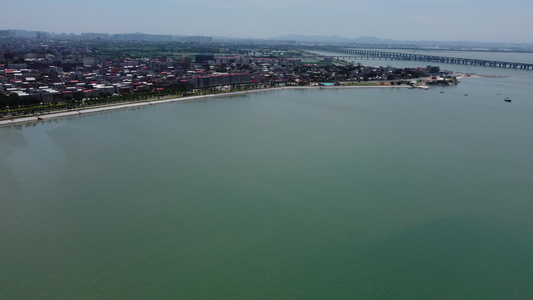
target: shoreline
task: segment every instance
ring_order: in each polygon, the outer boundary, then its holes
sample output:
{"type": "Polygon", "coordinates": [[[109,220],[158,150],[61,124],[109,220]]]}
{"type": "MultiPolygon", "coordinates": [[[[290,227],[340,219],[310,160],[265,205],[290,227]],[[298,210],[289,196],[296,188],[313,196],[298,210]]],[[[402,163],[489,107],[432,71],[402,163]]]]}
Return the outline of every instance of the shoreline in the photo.
{"type": "Polygon", "coordinates": [[[28,123],[53,120],[55,119],[76,116],[96,113],[108,111],[142,107],[176,102],[189,101],[218,97],[224,97],[251,93],[276,91],[283,90],[311,89],[352,88],[409,88],[410,86],[373,85],[372,85],[367,86],[326,86],[322,87],[318,86],[291,86],[277,87],[240,91],[230,92],[217,94],[201,95],[178,98],[174,98],[157,100],[149,100],[141,102],[132,103],[114,104],[104,106],[67,111],[55,112],[47,114],[0,120],[0,127],[6,127],[28,123]]]}

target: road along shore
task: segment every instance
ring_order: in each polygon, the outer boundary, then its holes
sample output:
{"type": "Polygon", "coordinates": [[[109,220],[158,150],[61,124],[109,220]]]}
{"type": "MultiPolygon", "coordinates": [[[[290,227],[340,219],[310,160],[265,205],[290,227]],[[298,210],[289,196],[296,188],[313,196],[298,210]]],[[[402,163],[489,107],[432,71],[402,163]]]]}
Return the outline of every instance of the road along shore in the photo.
{"type": "Polygon", "coordinates": [[[217,97],[225,97],[235,95],[251,93],[285,90],[308,89],[318,89],[322,88],[326,89],[337,88],[389,88],[410,87],[408,86],[374,85],[364,86],[345,86],[339,85],[337,86],[326,86],[322,87],[316,86],[290,86],[267,88],[242,91],[230,92],[215,94],[202,95],[158,100],[147,100],[142,102],[115,104],[101,106],[89,108],[57,112],[53,112],[48,114],[41,114],[32,116],[18,117],[0,120],[0,127],[4,127],[28,123],[50,120],[67,117],[96,113],[107,111],[142,107],[159,104],[187,101],[192,101],[202,99],[217,97]]]}

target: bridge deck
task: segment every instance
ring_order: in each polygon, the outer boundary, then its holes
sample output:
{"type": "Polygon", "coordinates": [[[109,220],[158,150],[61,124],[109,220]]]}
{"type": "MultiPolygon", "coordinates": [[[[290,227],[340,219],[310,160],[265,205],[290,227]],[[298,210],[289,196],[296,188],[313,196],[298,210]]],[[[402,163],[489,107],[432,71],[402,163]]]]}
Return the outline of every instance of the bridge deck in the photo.
{"type": "Polygon", "coordinates": [[[403,53],[381,51],[338,48],[323,48],[318,50],[326,51],[330,52],[337,53],[341,55],[335,55],[332,57],[342,60],[355,60],[359,57],[364,58],[399,60],[432,62],[450,64],[469,65],[476,66],[493,67],[519,69],[528,70],[533,70],[533,63],[526,63],[503,61],[499,61],[476,59],[451,57],[430,55],[421,54],[403,53]]]}

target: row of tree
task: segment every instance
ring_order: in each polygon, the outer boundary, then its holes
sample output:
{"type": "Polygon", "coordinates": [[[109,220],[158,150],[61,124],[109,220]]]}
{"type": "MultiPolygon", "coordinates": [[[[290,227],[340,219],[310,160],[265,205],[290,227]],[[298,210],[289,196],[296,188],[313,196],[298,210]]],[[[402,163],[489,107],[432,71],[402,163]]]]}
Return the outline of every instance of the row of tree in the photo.
{"type": "MultiPolygon", "coordinates": [[[[78,92],[72,93],[72,96],[60,101],[55,101],[48,103],[42,103],[38,98],[32,97],[20,97],[16,94],[7,95],[0,93],[0,117],[25,115],[51,112],[66,109],[71,110],[80,109],[92,106],[130,102],[155,100],[170,97],[184,97],[196,95],[205,95],[226,92],[214,86],[212,87],[195,88],[187,87],[171,87],[160,90],[156,89],[150,91],[138,92],[129,94],[115,95],[108,93],[103,93],[98,96],[92,96],[87,98],[83,98],[83,92],[78,92]]],[[[232,85],[230,91],[235,91],[259,88],[258,84],[252,83],[245,84],[240,84],[232,85]]],[[[267,84],[271,86],[277,83],[267,84]]]]}

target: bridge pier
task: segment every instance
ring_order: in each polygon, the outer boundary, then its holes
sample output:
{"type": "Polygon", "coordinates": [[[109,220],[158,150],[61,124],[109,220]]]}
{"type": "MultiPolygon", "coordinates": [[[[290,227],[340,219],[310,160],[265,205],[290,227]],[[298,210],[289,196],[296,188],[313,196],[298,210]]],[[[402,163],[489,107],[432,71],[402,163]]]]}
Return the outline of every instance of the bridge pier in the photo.
{"type": "Polygon", "coordinates": [[[314,47],[311,49],[325,50],[329,52],[337,52],[345,55],[333,56],[340,60],[344,59],[349,60],[353,59],[354,61],[359,58],[368,60],[372,59],[385,60],[414,61],[427,62],[453,64],[499,68],[506,68],[528,70],[533,70],[533,63],[519,63],[513,62],[493,61],[461,58],[437,56],[425,55],[419,54],[403,53],[355,49],[350,49],[331,47],[314,47]]]}

